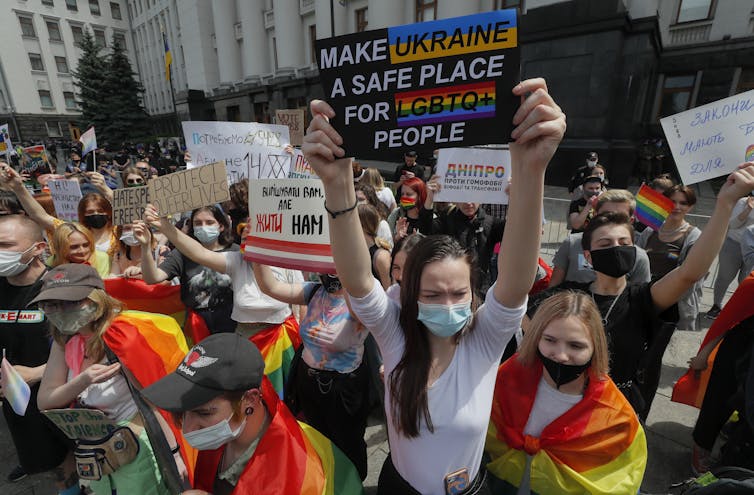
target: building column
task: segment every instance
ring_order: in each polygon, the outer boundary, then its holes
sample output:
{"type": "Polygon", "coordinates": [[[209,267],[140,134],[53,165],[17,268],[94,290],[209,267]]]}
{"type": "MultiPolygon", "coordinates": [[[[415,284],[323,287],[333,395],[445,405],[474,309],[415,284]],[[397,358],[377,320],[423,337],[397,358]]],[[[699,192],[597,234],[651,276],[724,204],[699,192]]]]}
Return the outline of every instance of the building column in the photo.
{"type": "Polygon", "coordinates": [[[241,66],[239,44],[235,39],[234,26],[236,21],[235,8],[235,0],[225,0],[212,3],[212,8],[217,50],[217,56],[220,79],[220,83],[234,83],[241,80],[241,66]]]}
{"type": "Polygon", "coordinates": [[[256,76],[272,72],[267,45],[267,34],[264,25],[264,0],[244,0],[240,2],[240,18],[242,25],[243,36],[242,45],[242,65],[244,77],[256,76]]]}
{"type": "Polygon", "coordinates": [[[299,0],[273,0],[273,4],[275,28],[275,34],[278,62],[278,69],[288,69],[301,67],[305,64],[304,59],[304,30],[299,10],[299,0]]]}
{"type": "Polygon", "coordinates": [[[368,30],[384,28],[413,22],[413,18],[409,19],[404,19],[402,13],[406,12],[406,8],[401,0],[369,0],[368,5],[368,30]]]}

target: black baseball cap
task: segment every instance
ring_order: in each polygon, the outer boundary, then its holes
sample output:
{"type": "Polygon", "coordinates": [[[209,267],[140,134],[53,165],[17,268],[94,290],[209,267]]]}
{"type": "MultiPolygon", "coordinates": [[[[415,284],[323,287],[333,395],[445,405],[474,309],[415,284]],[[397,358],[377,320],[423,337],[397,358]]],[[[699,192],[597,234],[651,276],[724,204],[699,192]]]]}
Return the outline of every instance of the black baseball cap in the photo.
{"type": "Polygon", "coordinates": [[[80,301],[84,299],[95,289],[104,289],[104,283],[95,269],[88,264],[62,264],[47,272],[42,278],[42,287],[39,294],[28,304],[31,305],[43,301],[53,300],[70,301],[80,301]]]}
{"type": "Polygon", "coordinates": [[[596,152],[592,151],[587,153],[587,159],[590,160],[598,160],[598,155],[596,152]]]}
{"type": "Polygon", "coordinates": [[[602,184],[604,183],[603,179],[599,176],[588,176],[583,180],[582,184],[593,183],[597,183],[602,184]]]}
{"type": "Polygon", "coordinates": [[[182,412],[196,408],[221,395],[225,392],[244,391],[260,387],[264,373],[264,361],[258,348],[248,340],[234,333],[222,333],[209,336],[191,349],[177,369],[143,390],[143,395],[158,408],[173,412],[182,412]]]}

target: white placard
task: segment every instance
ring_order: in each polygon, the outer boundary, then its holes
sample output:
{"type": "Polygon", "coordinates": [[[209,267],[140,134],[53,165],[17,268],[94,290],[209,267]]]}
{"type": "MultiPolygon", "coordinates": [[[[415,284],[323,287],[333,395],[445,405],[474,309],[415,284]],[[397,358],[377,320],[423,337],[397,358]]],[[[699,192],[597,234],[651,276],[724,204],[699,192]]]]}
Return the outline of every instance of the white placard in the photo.
{"type": "Polygon", "coordinates": [[[75,179],[68,180],[66,179],[50,180],[48,185],[55,209],[57,217],[61,220],[68,222],[78,221],[78,204],[82,197],[79,181],[75,179]]]}
{"type": "Polygon", "coordinates": [[[704,105],[661,119],[661,124],[682,181],[686,185],[729,174],[745,161],[754,161],[754,90],[746,92],[704,105]]]}
{"type": "Polygon", "coordinates": [[[196,167],[220,161],[225,162],[229,185],[246,178],[254,179],[287,178],[290,166],[290,155],[284,151],[284,146],[289,143],[289,130],[287,126],[279,125],[251,123],[203,121],[188,121],[182,123],[185,141],[191,156],[192,167],[196,167]]]}
{"type": "Polygon", "coordinates": [[[510,152],[506,150],[498,150],[471,148],[446,148],[439,151],[436,174],[440,176],[441,190],[433,197],[436,202],[472,202],[486,204],[508,204],[508,195],[505,190],[510,177],[510,152]]]}

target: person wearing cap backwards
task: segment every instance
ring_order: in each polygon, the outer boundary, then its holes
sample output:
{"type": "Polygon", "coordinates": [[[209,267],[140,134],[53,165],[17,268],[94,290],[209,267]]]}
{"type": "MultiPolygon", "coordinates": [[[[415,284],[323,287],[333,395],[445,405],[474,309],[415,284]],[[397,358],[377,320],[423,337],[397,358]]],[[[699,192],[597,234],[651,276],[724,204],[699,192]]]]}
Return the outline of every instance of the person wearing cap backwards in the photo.
{"type": "Polygon", "coordinates": [[[603,181],[601,177],[597,176],[591,176],[584,179],[582,197],[576,200],[570,201],[568,221],[572,233],[584,232],[583,231],[596,210],[598,198],[602,191],[603,181]]]}
{"type": "MultiPolygon", "coordinates": [[[[171,318],[160,315],[123,312],[121,303],[107,294],[102,280],[91,266],[80,264],[63,264],[54,268],[42,277],[42,290],[28,305],[38,306],[50,322],[53,343],[38,395],[38,406],[41,410],[71,407],[80,407],[99,410],[120,426],[126,426],[133,431],[138,440],[138,453],[134,459],[97,481],[89,481],[89,487],[96,495],[129,494],[152,495],[170,494],[169,490],[160,473],[153,450],[143,426],[143,420],[133,399],[125,375],[129,376],[133,386],[149,385],[164,375],[164,371],[175,365],[176,359],[163,358],[164,355],[180,356],[186,349],[185,344],[174,346],[165,338],[159,339],[160,349],[149,346],[150,335],[139,329],[138,326],[148,326],[147,321],[164,329],[168,320],[174,325],[174,332],[180,335],[180,329],[171,318]],[[106,355],[106,346],[122,361],[109,364],[106,355]]],[[[176,446],[176,440],[167,423],[156,414],[170,447],[176,446]]],[[[179,453],[181,449],[174,449],[175,459],[179,472],[187,477],[186,468],[179,453]]]]}
{"type": "Polygon", "coordinates": [[[211,335],[192,348],[175,371],[145,389],[143,395],[156,406],[172,413],[181,424],[183,435],[187,442],[199,451],[194,479],[195,490],[184,493],[221,495],[234,494],[262,494],[287,495],[331,493],[341,495],[362,494],[363,488],[356,469],[340,450],[313,428],[296,420],[281,401],[264,373],[265,365],[260,352],[254,344],[237,334],[222,333],[211,335]]]}

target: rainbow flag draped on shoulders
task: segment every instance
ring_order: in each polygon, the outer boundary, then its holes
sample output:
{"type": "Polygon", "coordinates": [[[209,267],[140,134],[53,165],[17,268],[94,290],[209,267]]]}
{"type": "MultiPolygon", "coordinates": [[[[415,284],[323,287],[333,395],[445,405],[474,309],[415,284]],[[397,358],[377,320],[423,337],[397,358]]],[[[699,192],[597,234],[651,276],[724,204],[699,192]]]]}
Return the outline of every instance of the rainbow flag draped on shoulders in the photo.
{"type": "MultiPolygon", "coordinates": [[[[104,336],[105,343],[113,352],[142,388],[146,387],[174,371],[189,351],[182,331],[175,320],[169,316],[158,314],[134,311],[125,311],[114,319],[104,336]]],[[[183,438],[181,430],[168,412],[160,410],[181,446],[181,452],[191,479],[196,458],[197,451],[189,446],[183,438]]]]}
{"type": "Polygon", "coordinates": [[[278,325],[274,325],[251,336],[249,340],[257,346],[261,353],[265,363],[265,373],[280,398],[284,398],[284,389],[288,379],[292,362],[296,351],[302,343],[298,332],[299,324],[291,314],[284,322],[278,325]]]}
{"type": "MultiPolygon", "coordinates": [[[[254,494],[285,495],[357,495],[363,493],[363,488],[357,471],[348,458],[324,436],[308,425],[298,422],[279,399],[269,380],[264,379],[262,385],[262,396],[271,416],[270,424],[257,446],[232,493],[236,495],[254,494]]],[[[200,452],[196,467],[195,488],[211,492],[224,448],[200,452]]]]}
{"type": "Polygon", "coordinates": [[[619,494],[637,494],[642,481],[647,458],[646,438],[633,409],[611,380],[590,379],[582,400],[546,427],[538,439],[523,434],[536,394],[542,374],[541,363],[535,368],[523,367],[515,355],[499,367],[485,449],[492,459],[486,468],[496,478],[492,484],[495,494],[515,494],[525,472],[527,453],[532,456],[530,486],[532,495],[619,494]]]}
{"type": "Polygon", "coordinates": [[[637,220],[653,229],[657,232],[674,207],[673,201],[643,183],[636,195],[636,203],[635,216],[637,220]]]}

